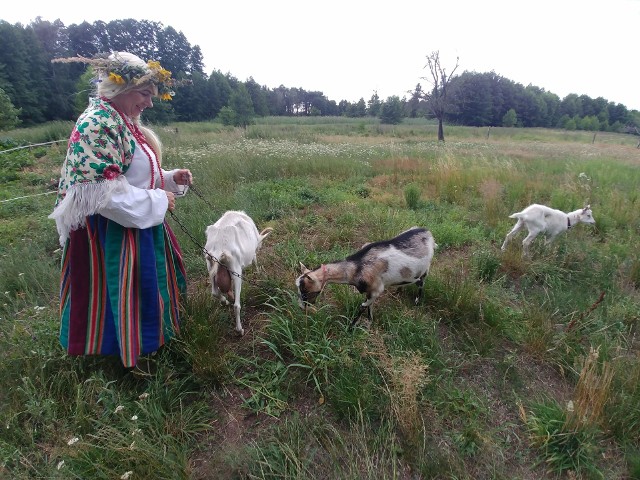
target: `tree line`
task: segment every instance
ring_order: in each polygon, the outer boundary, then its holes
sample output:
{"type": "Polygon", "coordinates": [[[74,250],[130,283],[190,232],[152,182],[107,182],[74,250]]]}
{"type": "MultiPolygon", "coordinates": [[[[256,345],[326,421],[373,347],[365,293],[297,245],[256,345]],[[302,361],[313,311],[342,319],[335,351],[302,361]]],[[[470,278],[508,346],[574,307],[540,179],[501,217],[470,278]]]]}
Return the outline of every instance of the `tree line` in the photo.
{"type": "Polygon", "coordinates": [[[0,21],[0,130],[58,120],[74,120],[85,107],[90,85],[90,75],[83,64],[50,63],[52,59],[80,55],[90,57],[102,52],[128,51],[148,60],[157,60],[178,79],[190,79],[189,85],[178,88],[178,93],[171,102],[156,102],[156,108],[145,111],[145,120],[152,122],[184,121],[189,122],[219,120],[226,124],[247,126],[255,116],[320,116],[379,117],[383,123],[400,123],[403,118],[428,117],[460,125],[542,127],[611,131],[637,131],[640,126],[640,113],[600,97],[593,99],[585,95],[570,94],[563,99],[536,86],[524,86],[494,73],[467,72],[446,78],[444,83],[425,77],[426,87],[419,83],[403,97],[391,96],[382,101],[375,91],[367,101],[362,97],[356,102],[330,100],[321,92],[283,86],[269,88],[260,84],[251,77],[244,81],[217,70],[205,73],[200,46],[191,45],[183,33],[157,22],[130,19],[65,25],[59,20],[51,22],[38,17],[27,26],[0,21]],[[447,87],[446,99],[440,94],[447,87]]]}

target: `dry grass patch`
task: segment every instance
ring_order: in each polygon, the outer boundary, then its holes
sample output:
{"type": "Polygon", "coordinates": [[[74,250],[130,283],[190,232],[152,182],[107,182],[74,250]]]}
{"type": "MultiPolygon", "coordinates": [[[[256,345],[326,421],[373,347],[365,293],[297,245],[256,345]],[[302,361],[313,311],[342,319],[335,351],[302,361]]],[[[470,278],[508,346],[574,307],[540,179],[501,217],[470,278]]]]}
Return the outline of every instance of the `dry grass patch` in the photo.
{"type": "Polygon", "coordinates": [[[591,347],[589,354],[582,359],[579,366],[580,372],[572,403],[568,411],[566,428],[570,430],[585,425],[601,425],[603,421],[603,411],[610,394],[610,387],[613,376],[613,370],[608,362],[603,362],[601,366],[598,366],[599,348],[595,349],[591,347]]]}
{"type": "Polygon", "coordinates": [[[423,430],[423,425],[419,400],[419,394],[421,390],[428,381],[428,368],[419,354],[411,352],[402,357],[394,356],[390,354],[379,331],[372,329],[368,354],[377,359],[382,373],[390,400],[392,413],[405,439],[409,444],[416,445],[423,430]]]}

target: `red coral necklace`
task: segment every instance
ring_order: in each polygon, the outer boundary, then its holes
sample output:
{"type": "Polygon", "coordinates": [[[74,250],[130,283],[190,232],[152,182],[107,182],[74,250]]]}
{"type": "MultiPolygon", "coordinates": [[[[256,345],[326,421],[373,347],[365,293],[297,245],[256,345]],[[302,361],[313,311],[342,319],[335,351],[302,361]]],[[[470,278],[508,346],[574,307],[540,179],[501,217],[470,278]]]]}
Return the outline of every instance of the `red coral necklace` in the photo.
{"type": "Polygon", "coordinates": [[[150,163],[151,179],[149,189],[155,189],[155,167],[157,166],[161,182],[161,189],[164,189],[164,177],[158,161],[158,157],[157,153],[149,143],[144,135],[138,126],[129,121],[127,117],[117,108],[113,102],[105,97],[100,97],[100,99],[109,105],[120,115],[128,129],[133,135],[139,145],[148,158],[150,163]],[[152,151],[154,155],[150,155],[152,151]]]}

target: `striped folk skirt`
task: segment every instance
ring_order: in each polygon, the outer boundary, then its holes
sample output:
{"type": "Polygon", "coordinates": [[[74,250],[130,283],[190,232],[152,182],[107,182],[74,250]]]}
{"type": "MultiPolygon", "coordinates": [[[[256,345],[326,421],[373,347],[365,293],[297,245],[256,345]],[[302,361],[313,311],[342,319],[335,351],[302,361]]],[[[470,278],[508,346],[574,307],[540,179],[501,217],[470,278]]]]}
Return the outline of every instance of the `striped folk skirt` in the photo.
{"type": "Polygon", "coordinates": [[[153,352],[179,333],[180,296],[186,292],[186,276],[181,252],[175,237],[167,223],[146,229],[126,228],[99,215],[87,217],[86,227],[71,232],[63,250],[61,271],[60,306],[61,321],[60,342],[70,355],[119,355],[125,368],[135,366],[140,355],[153,352]]]}

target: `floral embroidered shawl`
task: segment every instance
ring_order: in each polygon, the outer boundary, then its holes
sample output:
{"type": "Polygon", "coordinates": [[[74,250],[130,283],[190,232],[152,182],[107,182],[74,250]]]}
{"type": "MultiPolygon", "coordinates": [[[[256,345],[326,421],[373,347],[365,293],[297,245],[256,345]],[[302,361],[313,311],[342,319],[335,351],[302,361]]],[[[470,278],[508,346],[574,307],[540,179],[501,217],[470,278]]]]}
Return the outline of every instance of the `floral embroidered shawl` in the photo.
{"type": "Polygon", "coordinates": [[[127,171],[132,160],[136,147],[134,135],[127,127],[123,118],[109,103],[99,98],[92,98],[88,107],[78,118],[69,140],[66,157],[62,169],[54,212],[48,216],[56,221],[61,245],[65,243],[70,231],[85,226],[85,217],[95,214],[110,200],[112,193],[125,191],[130,187],[123,174],[127,171]]]}

